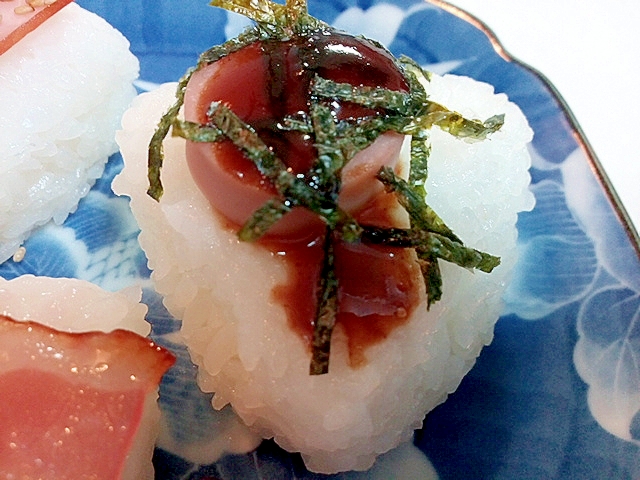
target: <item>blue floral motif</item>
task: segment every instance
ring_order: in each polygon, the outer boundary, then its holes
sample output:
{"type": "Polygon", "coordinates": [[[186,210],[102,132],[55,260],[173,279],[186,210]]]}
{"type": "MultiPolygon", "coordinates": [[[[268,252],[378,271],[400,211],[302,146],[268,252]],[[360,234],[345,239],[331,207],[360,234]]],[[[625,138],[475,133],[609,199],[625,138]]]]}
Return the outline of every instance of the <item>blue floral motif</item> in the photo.
{"type": "Polygon", "coordinates": [[[551,314],[559,315],[560,307],[573,303],[579,306],[575,323],[578,334],[573,357],[576,370],[588,386],[586,394],[591,413],[603,428],[625,440],[637,439],[632,432],[634,423],[640,412],[640,326],[640,260],[621,223],[581,150],[576,149],[561,162],[554,162],[534,155],[533,188],[538,203],[533,211],[521,215],[518,227],[520,235],[520,262],[506,297],[509,309],[524,318],[547,320],[551,314]]]}
{"type": "Polygon", "coordinates": [[[640,410],[640,293],[629,288],[619,285],[605,287],[593,292],[582,305],[578,317],[578,330],[580,337],[575,350],[575,363],[580,375],[589,386],[588,396],[594,417],[599,421],[602,426],[615,435],[640,444],[636,423],[640,410]]]}
{"type": "Polygon", "coordinates": [[[593,243],[577,222],[567,206],[562,185],[552,180],[544,180],[533,185],[532,190],[538,200],[533,211],[521,213],[518,221],[520,261],[505,297],[508,310],[528,319],[543,318],[565,304],[579,300],[591,286],[598,269],[598,264],[593,243]]]}
{"type": "Polygon", "coordinates": [[[223,431],[225,422],[228,416],[233,415],[228,408],[223,413],[213,410],[211,406],[212,394],[203,393],[198,387],[196,382],[197,368],[191,361],[187,349],[176,334],[180,328],[180,322],[173,318],[163,305],[161,296],[151,289],[144,289],[143,294],[143,300],[149,307],[147,318],[152,325],[151,338],[157,343],[171,350],[176,356],[176,364],[166,373],[160,386],[160,396],[159,403],[166,417],[167,425],[173,440],[182,445],[204,444],[218,432],[223,431]]]}
{"type": "Polygon", "coordinates": [[[77,242],[71,232],[60,227],[48,226],[37,231],[24,243],[25,253],[24,259],[18,262],[11,259],[0,265],[0,276],[10,279],[26,274],[30,274],[60,278],[69,278],[76,277],[79,270],[86,261],[86,250],[82,242],[77,242]]]}
{"type": "Polygon", "coordinates": [[[118,152],[111,156],[105,166],[103,174],[95,183],[92,189],[93,192],[100,192],[111,197],[117,197],[111,188],[111,183],[115,176],[123,169],[123,160],[121,154],[118,152]]]}
{"type": "Polygon", "coordinates": [[[103,174],[86,197],[81,200],[76,211],[69,216],[63,225],[49,224],[35,233],[24,243],[25,253],[24,258],[18,262],[11,259],[0,265],[0,275],[7,279],[26,274],[55,277],[72,277],[88,280],[108,290],[117,290],[149,277],[149,271],[146,266],[146,259],[137,242],[138,228],[129,208],[127,199],[115,196],[110,187],[112,179],[122,169],[122,158],[115,154],[109,161],[103,174]]]}

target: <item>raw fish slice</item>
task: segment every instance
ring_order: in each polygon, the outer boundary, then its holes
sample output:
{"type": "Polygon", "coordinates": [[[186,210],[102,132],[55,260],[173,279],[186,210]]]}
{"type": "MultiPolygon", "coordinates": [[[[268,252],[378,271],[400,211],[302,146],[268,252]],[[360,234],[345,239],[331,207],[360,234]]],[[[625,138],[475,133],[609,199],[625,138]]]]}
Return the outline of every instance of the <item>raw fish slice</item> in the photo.
{"type": "Polygon", "coordinates": [[[174,362],[173,355],[147,339],[129,331],[73,333],[61,332],[34,322],[18,322],[0,314],[0,478],[110,479],[119,478],[153,478],[152,472],[137,471],[146,444],[149,467],[154,434],[147,429],[157,423],[157,387],[163,374],[174,362]]]}
{"type": "Polygon", "coordinates": [[[50,0],[38,2],[34,1],[28,4],[23,0],[0,0],[0,54],[4,53],[14,44],[40,25],[55,13],[74,0],[50,0]]]}

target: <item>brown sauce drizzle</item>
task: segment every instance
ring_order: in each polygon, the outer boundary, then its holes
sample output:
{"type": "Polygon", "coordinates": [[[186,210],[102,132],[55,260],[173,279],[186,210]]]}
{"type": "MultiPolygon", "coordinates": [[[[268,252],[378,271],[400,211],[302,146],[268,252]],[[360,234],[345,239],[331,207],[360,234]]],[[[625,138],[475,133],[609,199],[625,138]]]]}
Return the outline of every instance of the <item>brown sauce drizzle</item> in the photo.
{"type": "MultiPolygon", "coordinates": [[[[317,157],[312,138],[300,132],[283,132],[277,125],[285,116],[309,111],[309,84],[315,74],[339,82],[407,91],[407,84],[392,59],[383,51],[360,39],[336,33],[329,35],[318,33],[284,42],[270,41],[255,43],[221,59],[217,63],[229,62],[230,67],[218,68],[219,79],[207,86],[206,98],[224,101],[246,122],[255,128],[264,142],[296,173],[305,174],[311,167],[317,157]],[[243,85],[253,85],[252,89],[230,85],[234,77],[243,85]],[[254,85],[265,85],[263,92],[254,85]]],[[[357,367],[366,363],[366,348],[386,339],[393,329],[407,321],[420,300],[422,278],[413,250],[354,243],[349,244],[337,239],[335,246],[335,269],[339,284],[337,321],[348,337],[351,366],[357,367]]],[[[285,260],[288,270],[288,282],[275,288],[273,296],[285,308],[290,327],[311,345],[317,305],[318,283],[323,257],[323,226],[319,220],[309,226],[313,233],[302,242],[283,242],[266,237],[258,242],[285,260]]],[[[250,181],[260,182],[260,175],[252,164],[228,141],[208,146],[214,149],[222,167],[250,181]]],[[[360,223],[382,227],[397,226],[392,213],[397,204],[394,196],[384,193],[359,212],[352,212],[360,223]]],[[[332,106],[339,117],[361,116],[372,113],[360,106],[333,102],[332,106]]],[[[206,104],[201,111],[199,121],[206,121],[206,104]]]]}
{"type": "MultiPolygon", "coordinates": [[[[348,339],[350,362],[353,368],[367,363],[365,353],[368,347],[385,340],[394,329],[407,322],[420,300],[421,274],[413,250],[338,241],[335,245],[335,267],[339,285],[338,292],[339,308],[336,317],[336,323],[342,326],[348,339]]],[[[290,327],[310,345],[312,339],[317,306],[318,282],[323,258],[322,237],[305,245],[294,244],[284,245],[271,242],[260,242],[273,252],[284,258],[288,272],[288,282],[278,286],[273,290],[274,299],[285,308],[290,327]]]]}

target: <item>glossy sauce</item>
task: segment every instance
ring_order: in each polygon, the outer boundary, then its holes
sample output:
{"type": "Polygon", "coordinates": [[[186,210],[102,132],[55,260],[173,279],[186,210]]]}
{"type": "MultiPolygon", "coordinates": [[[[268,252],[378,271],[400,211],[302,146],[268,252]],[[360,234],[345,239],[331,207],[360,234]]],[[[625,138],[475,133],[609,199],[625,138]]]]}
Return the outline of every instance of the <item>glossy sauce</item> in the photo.
{"type": "MultiPolygon", "coordinates": [[[[387,53],[365,41],[347,35],[318,33],[284,42],[272,41],[255,43],[229,55],[197,72],[192,79],[185,100],[186,119],[206,123],[208,105],[214,100],[224,102],[242,119],[256,129],[263,141],[297,174],[306,175],[317,157],[312,138],[300,132],[284,132],[277,126],[286,116],[309,111],[309,85],[315,74],[339,82],[407,91],[405,80],[387,53]]],[[[367,347],[386,338],[395,327],[407,321],[419,301],[422,279],[413,251],[335,240],[335,266],[339,284],[337,322],[342,325],[349,339],[351,363],[355,367],[367,361],[364,354],[367,347]]],[[[285,307],[291,327],[310,343],[312,338],[317,306],[318,283],[323,257],[324,223],[309,211],[293,209],[259,243],[286,259],[290,281],[274,290],[274,297],[285,307]]],[[[265,201],[277,193],[250,162],[229,140],[213,144],[187,143],[187,158],[194,179],[217,211],[237,228],[265,201]]],[[[373,176],[368,182],[378,187],[357,211],[349,211],[359,222],[382,227],[399,226],[392,212],[398,206],[395,197],[383,192],[373,176]]],[[[374,113],[354,104],[331,102],[332,109],[339,118],[362,116],[374,113]]],[[[398,138],[389,138],[396,160],[403,139],[395,133],[398,138]]]]}
{"type": "Polygon", "coordinates": [[[121,478],[129,455],[133,452],[141,453],[136,437],[145,438],[145,429],[151,428],[144,415],[146,400],[157,398],[157,389],[162,377],[175,361],[175,357],[149,340],[130,331],[116,330],[107,333],[96,331],[77,333],[57,330],[33,321],[17,321],[0,314],[0,451],[0,479],[43,479],[108,479],[121,478]]]}

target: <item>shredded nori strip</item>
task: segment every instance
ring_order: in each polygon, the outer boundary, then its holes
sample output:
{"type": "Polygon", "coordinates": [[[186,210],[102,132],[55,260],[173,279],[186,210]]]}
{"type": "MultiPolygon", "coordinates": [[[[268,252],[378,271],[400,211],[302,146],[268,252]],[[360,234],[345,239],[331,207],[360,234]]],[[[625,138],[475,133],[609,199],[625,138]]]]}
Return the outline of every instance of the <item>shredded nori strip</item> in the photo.
{"type": "Polygon", "coordinates": [[[395,111],[408,116],[411,112],[411,99],[409,94],[383,88],[379,88],[356,86],[346,83],[339,83],[316,76],[314,81],[311,86],[311,91],[315,94],[322,97],[335,100],[341,100],[359,104],[373,109],[378,108],[383,108],[395,111]]]}
{"type": "Polygon", "coordinates": [[[191,141],[196,142],[210,143],[222,140],[225,136],[223,132],[218,128],[214,126],[210,126],[202,125],[198,123],[179,120],[175,120],[173,126],[172,135],[190,139],[191,141]]]}
{"type": "Polygon", "coordinates": [[[323,267],[321,272],[316,317],[314,325],[312,344],[312,356],[309,369],[310,375],[319,375],[329,373],[329,359],[331,338],[335,324],[337,308],[338,281],[336,277],[334,265],[334,248],[333,233],[328,229],[325,236],[324,247],[323,267]]]}
{"type": "Polygon", "coordinates": [[[157,201],[159,201],[163,193],[163,189],[161,181],[161,170],[164,157],[163,140],[168,134],[176,119],[184,101],[184,96],[187,84],[194,70],[192,69],[185,74],[178,84],[178,88],[176,94],[176,102],[162,117],[150,141],[148,149],[148,171],[149,187],[147,191],[148,195],[157,201]]]}
{"type": "Polygon", "coordinates": [[[436,257],[469,269],[477,269],[489,274],[499,263],[499,258],[465,246],[461,243],[453,240],[444,235],[424,230],[391,228],[392,229],[380,229],[364,226],[363,229],[362,238],[374,244],[379,244],[396,247],[409,248],[422,247],[436,257]]]}
{"type": "Polygon", "coordinates": [[[269,200],[263,204],[241,228],[238,232],[238,236],[240,240],[250,242],[255,241],[267,233],[270,228],[285,215],[291,211],[292,205],[288,201],[277,198],[269,200]]]}
{"type": "MultiPolygon", "coordinates": [[[[162,195],[161,170],[164,157],[162,142],[172,128],[172,134],[196,142],[214,142],[229,138],[254,163],[262,175],[274,185],[278,194],[260,207],[237,233],[241,241],[255,241],[267,233],[276,222],[297,206],[307,208],[324,220],[326,227],[322,273],[319,280],[317,306],[311,350],[310,375],[320,375],[329,372],[330,342],[336,319],[338,289],[333,250],[335,241],[362,242],[415,250],[425,283],[428,307],[441,298],[443,288],[439,260],[451,262],[464,268],[490,272],[501,262],[499,258],[466,246],[427,203],[425,185],[428,174],[428,161],[431,150],[429,132],[432,127],[437,127],[457,137],[481,140],[500,129],[505,120],[502,114],[483,121],[471,120],[430,100],[423,85],[431,76],[409,57],[402,57],[395,63],[403,73],[410,91],[404,92],[339,83],[317,76],[310,82],[310,112],[286,117],[277,126],[282,131],[296,131],[313,136],[318,156],[312,168],[303,175],[292,174],[287,167],[263,141],[254,129],[223,104],[214,101],[210,106],[206,125],[178,119],[188,82],[194,72],[259,40],[289,40],[292,36],[334,31],[330,26],[308,15],[306,0],[287,0],[286,6],[267,0],[213,0],[210,4],[247,16],[256,24],[237,37],[203,52],[196,66],[185,73],[178,85],[175,103],[161,119],[149,145],[149,195],[158,201],[162,195]],[[384,166],[376,176],[388,192],[393,193],[410,217],[410,227],[406,229],[360,225],[338,206],[342,170],[355,154],[367,147],[381,135],[389,130],[411,136],[411,167],[407,180],[398,177],[392,169],[384,166]],[[377,112],[360,118],[338,121],[327,104],[333,101],[351,102],[377,112]]],[[[378,42],[369,40],[372,44],[384,49],[378,42]]]]}
{"type": "Polygon", "coordinates": [[[384,185],[386,190],[397,194],[398,200],[408,213],[410,217],[413,229],[436,233],[446,237],[455,242],[462,244],[462,242],[426,202],[424,198],[406,181],[396,175],[392,169],[388,167],[382,167],[378,173],[377,177],[384,185]]]}

